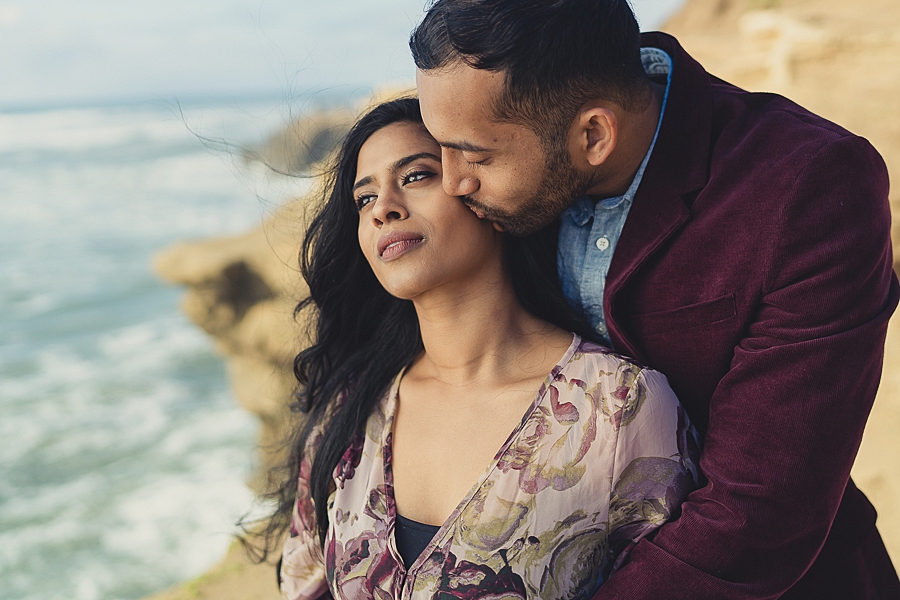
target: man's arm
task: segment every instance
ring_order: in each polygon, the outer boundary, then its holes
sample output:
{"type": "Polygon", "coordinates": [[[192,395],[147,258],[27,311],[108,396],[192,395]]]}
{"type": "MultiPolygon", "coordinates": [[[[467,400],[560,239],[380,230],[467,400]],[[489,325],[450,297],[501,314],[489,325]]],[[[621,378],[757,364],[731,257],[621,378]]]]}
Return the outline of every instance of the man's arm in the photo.
{"type": "Polygon", "coordinates": [[[661,528],[656,538],[638,543],[628,564],[603,585],[594,599],[716,600],[776,598],[792,587],[814,562],[834,522],[880,378],[887,321],[898,303],[898,286],[892,270],[887,174],[882,160],[865,139],[848,137],[829,143],[800,166],[791,195],[782,203],[782,215],[772,215],[781,225],[755,319],[736,348],[729,372],[720,382],[712,398],[701,468],[710,483],[689,496],[680,519],[661,528]]]}

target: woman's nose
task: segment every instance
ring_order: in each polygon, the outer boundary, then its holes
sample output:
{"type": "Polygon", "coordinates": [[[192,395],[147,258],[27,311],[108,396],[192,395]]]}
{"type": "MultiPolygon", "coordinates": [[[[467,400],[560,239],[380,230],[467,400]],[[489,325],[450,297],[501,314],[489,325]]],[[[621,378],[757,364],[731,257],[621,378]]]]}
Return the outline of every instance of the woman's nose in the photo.
{"type": "Polygon", "coordinates": [[[394,190],[382,189],[378,197],[374,202],[372,216],[375,221],[377,226],[391,221],[407,219],[409,215],[400,193],[394,190]]]}

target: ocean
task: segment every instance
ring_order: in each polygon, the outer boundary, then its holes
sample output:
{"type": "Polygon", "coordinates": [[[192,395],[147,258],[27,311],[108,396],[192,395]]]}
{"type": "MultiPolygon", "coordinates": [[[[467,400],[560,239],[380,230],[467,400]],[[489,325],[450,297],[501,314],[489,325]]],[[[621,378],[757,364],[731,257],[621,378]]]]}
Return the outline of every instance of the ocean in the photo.
{"type": "Polygon", "coordinates": [[[236,520],[253,507],[253,495],[244,483],[255,467],[256,418],[239,407],[230,391],[223,361],[214,351],[210,338],[178,311],[181,289],[165,286],[151,270],[152,255],[175,241],[241,233],[259,224],[286,196],[301,191],[306,182],[285,179],[257,167],[247,168],[236,150],[200,142],[197,135],[251,146],[286,122],[277,98],[255,100],[193,102],[183,106],[183,116],[172,101],[0,112],[0,597],[4,600],[63,600],[136,599],[202,573],[221,558],[234,537],[236,520]]]}

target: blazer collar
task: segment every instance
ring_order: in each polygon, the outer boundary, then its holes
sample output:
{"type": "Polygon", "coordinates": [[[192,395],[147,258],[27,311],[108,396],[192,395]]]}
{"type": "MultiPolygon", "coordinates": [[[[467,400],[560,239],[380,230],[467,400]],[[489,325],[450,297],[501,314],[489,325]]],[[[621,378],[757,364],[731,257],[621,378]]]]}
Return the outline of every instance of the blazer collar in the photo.
{"type": "Polygon", "coordinates": [[[656,144],[625,223],[608,272],[604,302],[607,324],[616,349],[641,359],[640,353],[623,329],[616,303],[617,295],[646,259],[655,251],[691,217],[685,199],[708,182],[712,121],[712,89],[709,74],[681,46],[674,37],[660,32],[642,34],[642,45],[660,48],[672,56],[674,69],[667,105],[656,144]]]}

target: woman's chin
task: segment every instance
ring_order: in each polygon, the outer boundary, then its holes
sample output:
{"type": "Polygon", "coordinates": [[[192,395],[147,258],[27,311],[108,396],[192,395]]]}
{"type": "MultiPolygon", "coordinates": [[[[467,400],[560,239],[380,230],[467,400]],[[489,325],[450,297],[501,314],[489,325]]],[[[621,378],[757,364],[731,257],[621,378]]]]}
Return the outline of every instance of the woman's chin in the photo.
{"type": "Polygon", "coordinates": [[[381,280],[381,284],[390,295],[403,300],[413,300],[417,297],[426,292],[428,288],[422,285],[421,279],[414,278],[403,280],[392,279],[388,281],[381,280]]]}

